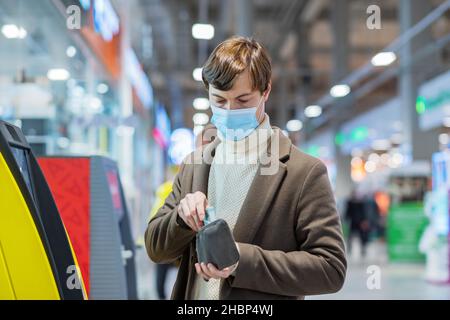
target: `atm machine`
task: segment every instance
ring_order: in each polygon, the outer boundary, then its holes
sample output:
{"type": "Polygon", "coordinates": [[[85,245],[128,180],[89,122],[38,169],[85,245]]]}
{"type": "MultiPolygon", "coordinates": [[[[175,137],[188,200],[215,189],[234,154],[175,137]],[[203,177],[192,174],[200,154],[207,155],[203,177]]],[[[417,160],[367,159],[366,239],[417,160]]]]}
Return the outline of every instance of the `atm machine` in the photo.
{"type": "Polygon", "coordinates": [[[50,300],[69,299],[86,299],[84,285],[78,271],[79,267],[66,231],[47,183],[33,154],[23,134],[19,128],[0,120],[0,300],[9,299],[46,299],[50,300]]]}
{"type": "Polygon", "coordinates": [[[90,157],[43,157],[38,160],[50,187],[73,245],[76,256],[80,263],[81,273],[85,283],[89,299],[137,299],[135,260],[135,248],[130,226],[129,216],[117,166],[115,162],[105,157],[99,156],[90,157]]]}

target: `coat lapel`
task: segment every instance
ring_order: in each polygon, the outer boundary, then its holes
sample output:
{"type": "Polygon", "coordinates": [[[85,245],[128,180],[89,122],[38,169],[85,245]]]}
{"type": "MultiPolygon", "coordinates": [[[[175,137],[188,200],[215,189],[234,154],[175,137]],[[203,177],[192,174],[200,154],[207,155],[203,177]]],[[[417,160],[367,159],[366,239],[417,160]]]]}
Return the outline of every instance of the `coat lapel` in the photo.
{"type": "Polygon", "coordinates": [[[281,162],[276,174],[272,175],[262,175],[257,173],[251,185],[241,209],[236,223],[233,232],[234,237],[237,242],[250,243],[253,239],[267,211],[270,204],[277,193],[278,188],[281,183],[282,182],[286,172],[286,165],[281,162]]]}
{"type": "Polygon", "coordinates": [[[233,232],[236,242],[250,243],[253,239],[268,210],[271,203],[278,193],[279,188],[286,174],[286,164],[283,162],[288,158],[290,151],[291,143],[289,139],[283,135],[280,129],[276,128],[270,142],[277,141],[278,150],[276,150],[275,154],[271,154],[270,143],[268,146],[269,157],[278,157],[274,160],[278,162],[278,168],[274,174],[261,174],[262,165],[261,164],[247,194],[246,198],[241,208],[240,213],[233,232]]]}
{"type": "Polygon", "coordinates": [[[220,142],[221,141],[217,138],[210,143],[204,146],[202,150],[198,154],[198,156],[194,156],[194,166],[192,186],[192,192],[201,191],[207,196],[208,182],[209,174],[212,161],[215,153],[215,149],[220,142]]]}
{"type": "MultiPolygon", "coordinates": [[[[269,157],[277,157],[278,164],[278,168],[274,174],[269,175],[261,174],[262,165],[261,164],[252,182],[241,210],[233,232],[236,241],[248,243],[252,241],[270,205],[277,193],[286,173],[286,165],[284,162],[288,157],[290,152],[291,144],[290,140],[284,136],[279,128],[273,127],[274,131],[268,147],[268,153],[269,157]],[[274,154],[271,153],[271,144],[275,140],[278,144],[274,154]]],[[[209,173],[214,155],[215,149],[221,140],[217,138],[212,142],[205,146],[200,154],[201,158],[197,158],[194,167],[192,191],[200,191],[207,195],[209,173]]]]}

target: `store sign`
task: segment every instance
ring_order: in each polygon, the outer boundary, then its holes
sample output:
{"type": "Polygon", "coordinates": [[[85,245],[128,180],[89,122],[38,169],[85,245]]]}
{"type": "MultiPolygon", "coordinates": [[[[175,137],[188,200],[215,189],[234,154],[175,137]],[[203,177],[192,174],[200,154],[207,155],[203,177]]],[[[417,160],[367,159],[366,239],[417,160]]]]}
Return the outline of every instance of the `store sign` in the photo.
{"type": "Polygon", "coordinates": [[[153,89],[148,78],[145,73],[142,69],[137,57],[135,53],[132,48],[127,48],[125,58],[126,64],[125,69],[132,85],[139,99],[145,108],[149,109],[153,104],[153,89]]]}
{"type": "Polygon", "coordinates": [[[444,118],[450,118],[450,71],[448,71],[422,85],[419,89],[418,96],[416,102],[416,110],[419,115],[419,125],[422,130],[428,130],[437,127],[442,126],[444,118]]]}
{"type": "Polygon", "coordinates": [[[389,261],[394,262],[423,262],[425,258],[424,254],[419,251],[419,241],[427,225],[428,220],[424,213],[423,203],[419,202],[406,202],[397,205],[393,205],[390,209],[387,219],[388,228],[387,229],[387,240],[389,261]]]}
{"type": "Polygon", "coordinates": [[[89,15],[88,23],[81,28],[81,33],[87,43],[103,64],[113,80],[118,80],[122,72],[120,48],[120,36],[119,19],[112,6],[108,0],[97,0],[95,1],[90,1],[90,6],[89,15]]]}
{"type": "Polygon", "coordinates": [[[374,140],[388,139],[399,130],[398,123],[402,123],[402,117],[400,100],[398,98],[394,98],[381,105],[375,107],[371,110],[345,123],[335,137],[335,143],[340,146],[341,150],[346,154],[351,154],[351,150],[355,148],[363,149],[370,149],[374,140]]]}
{"type": "Polygon", "coordinates": [[[93,15],[95,31],[100,34],[105,41],[111,41],[115,35],[119,34],[119,19],[111,4],[109,0],[95,0],[93,8],[93,15]]]}

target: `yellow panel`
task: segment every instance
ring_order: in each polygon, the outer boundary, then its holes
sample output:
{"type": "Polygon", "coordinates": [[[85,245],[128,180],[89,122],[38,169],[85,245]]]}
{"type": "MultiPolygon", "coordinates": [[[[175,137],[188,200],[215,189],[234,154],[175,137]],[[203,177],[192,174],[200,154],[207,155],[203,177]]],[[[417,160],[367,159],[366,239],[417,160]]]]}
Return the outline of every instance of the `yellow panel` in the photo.
{"type": "Polygon", "coordinates": [[[0,240],[0,300],[12,300],[16,298],[15,295],[14,291],[11,284],[9,272],[6,265],[6,261],[3,252],[2,246],[0,240]]]}
{"type": "MultiPolygon", "coordinates": [[[[15,294],[17,299],[60,299],[59,293],[48,258],[35,224],[20,190],[2,154],[0,154],[0,184],[1,188],[0,197],[0,238],[3,250],[4,259],[15,294]]],[[[0,288],[7,285],[2,283],[0,288]]],[[[0,276],[0,281],[3,281],[0,276]]]]}
{"type": "Polygon", "coordinates": [[[76,268],[79,281],[80,285],[81,283],[81,288],[84,300],[88,300],[87,292],[86,291],[84,281],[79,264],[72,245],[69,235],[64,225],[63,225],[69,244],[70,248],[74,261],[76,268]]]}

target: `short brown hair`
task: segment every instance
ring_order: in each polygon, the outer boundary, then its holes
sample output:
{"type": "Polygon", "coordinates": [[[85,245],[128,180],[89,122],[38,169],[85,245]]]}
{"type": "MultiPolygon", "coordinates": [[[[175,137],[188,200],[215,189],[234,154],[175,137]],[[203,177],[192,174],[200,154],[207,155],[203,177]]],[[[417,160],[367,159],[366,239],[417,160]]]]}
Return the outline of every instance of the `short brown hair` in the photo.
{"type": "Polygon", "coordinates": [[[210,84],[220,90],[225,91],[231,89],[237,76],[248,67],[252,83],[252,89],[257,89],[261,92],[267,91],[271,78],[271,64],[269,56],[266,50],[254,39],[242,37],[232,37],[219,44],[212,52],[202,69],[202,78],[206,88],[208,89],[210,84]]]}

